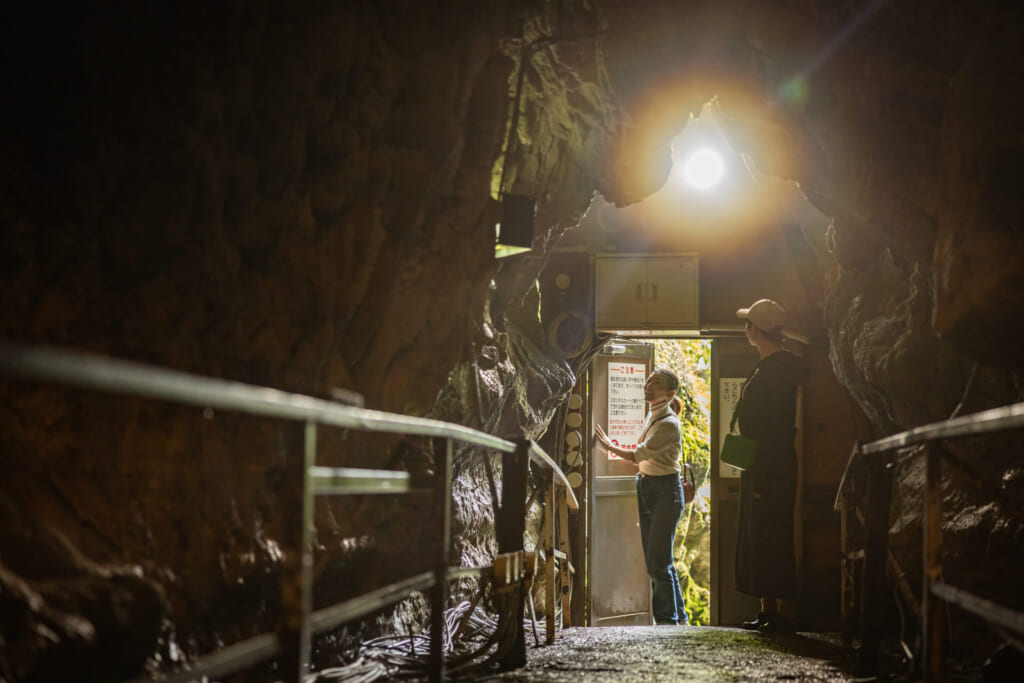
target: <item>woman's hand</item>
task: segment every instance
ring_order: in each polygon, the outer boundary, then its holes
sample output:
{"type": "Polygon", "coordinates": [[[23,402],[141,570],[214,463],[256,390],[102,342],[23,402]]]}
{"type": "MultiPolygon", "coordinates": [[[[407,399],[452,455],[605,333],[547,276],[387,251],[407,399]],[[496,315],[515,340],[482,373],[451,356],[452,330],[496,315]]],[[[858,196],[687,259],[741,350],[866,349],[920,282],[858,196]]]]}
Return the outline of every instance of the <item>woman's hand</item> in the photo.
{"type": "Polygon", "coordinates": [[[595,436],[599,443],[607,449],[611,453],[619,457],[635,463],[636,461],[633,452],[619,447],[613,444],[600,425],[595,424],[595,436]]]}

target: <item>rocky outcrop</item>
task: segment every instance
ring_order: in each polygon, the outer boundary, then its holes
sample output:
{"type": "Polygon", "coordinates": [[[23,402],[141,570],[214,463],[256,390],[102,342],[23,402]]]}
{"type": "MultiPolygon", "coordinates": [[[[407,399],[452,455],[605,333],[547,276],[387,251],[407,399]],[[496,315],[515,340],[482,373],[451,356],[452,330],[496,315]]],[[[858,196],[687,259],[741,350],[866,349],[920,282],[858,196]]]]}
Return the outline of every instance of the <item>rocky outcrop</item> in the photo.
{"type": "Polygon", "coordinates": [[[164,593],[159,583],[145,577],[141,566],[108,567],[96,564],[83,555],[61,531],[20,514],[10,499],[3,496],[0,500],[0,543],[5,550],[0,567],[0,612],[2,616],[4,657],[0,661],[0,675],[9,680],[45,681],[62,678],[70,668],[80,671],[82,681],[122,680],[133,676],[147,659],[164,628],[164,593]]]}

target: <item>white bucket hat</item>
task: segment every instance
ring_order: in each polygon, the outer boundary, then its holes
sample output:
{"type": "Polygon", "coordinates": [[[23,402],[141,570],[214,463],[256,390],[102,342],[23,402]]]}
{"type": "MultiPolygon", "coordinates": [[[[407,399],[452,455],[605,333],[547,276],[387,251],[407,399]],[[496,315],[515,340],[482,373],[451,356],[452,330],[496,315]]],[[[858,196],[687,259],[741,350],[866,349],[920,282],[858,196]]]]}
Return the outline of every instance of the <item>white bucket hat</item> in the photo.
{"type": "Polygon", "coordinates": [[[770,332],[777,332],[788,338],[809,345],[809,339],[804,335],[789,329],[785,326],[786,314],[784,309],[775,301],[768,299],[760,299],[747,308],[738,309],[736,314],[739,318],[748,320],[755,326],[762,330],[770,332]]]}

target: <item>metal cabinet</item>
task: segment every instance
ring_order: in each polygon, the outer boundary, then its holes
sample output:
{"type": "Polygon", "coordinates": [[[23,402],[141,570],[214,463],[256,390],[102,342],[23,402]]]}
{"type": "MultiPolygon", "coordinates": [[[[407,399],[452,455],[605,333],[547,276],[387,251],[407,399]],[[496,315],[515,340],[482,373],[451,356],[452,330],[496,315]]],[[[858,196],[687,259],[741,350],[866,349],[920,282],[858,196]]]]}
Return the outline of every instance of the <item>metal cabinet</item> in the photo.
{"type": "Polygon", "coordinates": [[[595,324],[598,331],[639,336],[653,334],[664,336],[678,334],[696,333],[699,329],[698,312],[698,282],[699,266],[697,253],[651,255],[641,254],[616,254],[598,255],[595,260],[595,324]]]}

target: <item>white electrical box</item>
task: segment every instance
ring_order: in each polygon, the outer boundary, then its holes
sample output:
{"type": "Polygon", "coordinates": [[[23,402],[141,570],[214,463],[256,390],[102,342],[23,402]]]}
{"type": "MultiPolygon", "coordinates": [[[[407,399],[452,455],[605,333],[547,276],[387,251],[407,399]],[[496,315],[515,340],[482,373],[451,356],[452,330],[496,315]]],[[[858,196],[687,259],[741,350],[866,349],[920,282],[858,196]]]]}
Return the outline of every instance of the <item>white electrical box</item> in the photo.
{"type": "Polygon", "coordinates": [[[693,253],[677,254],[598,254],[595,259],[595,325],[598,332],[610,332],[625,336],[699,336],[698,254],[693,253]]]}

